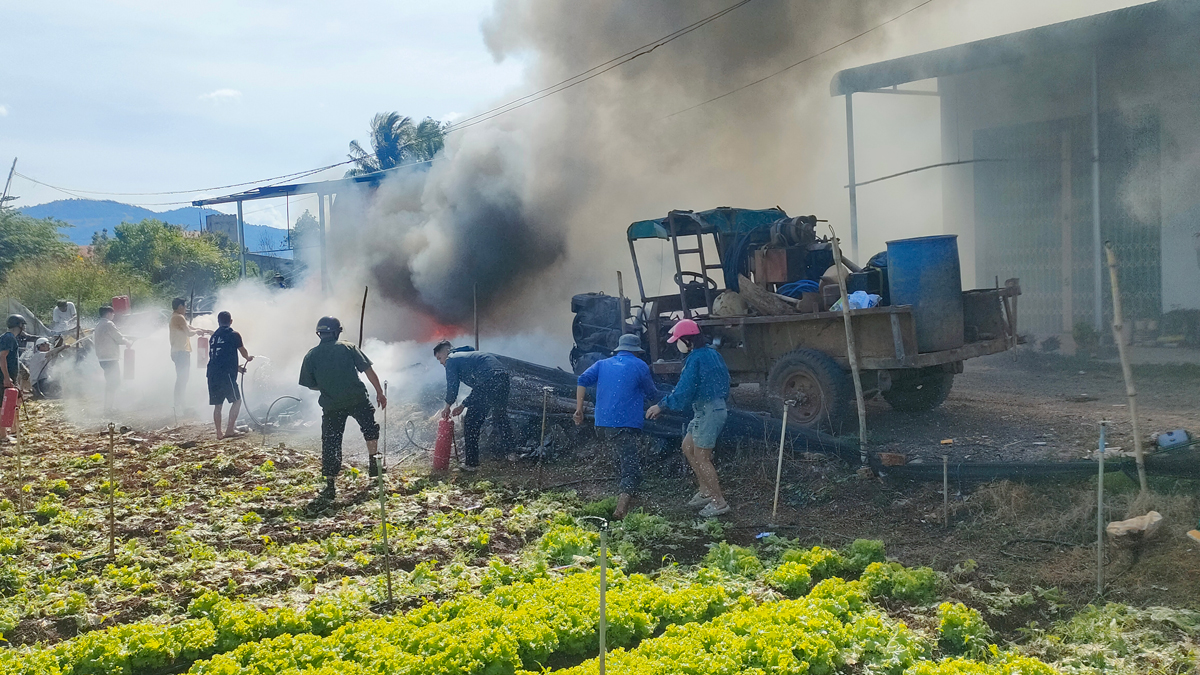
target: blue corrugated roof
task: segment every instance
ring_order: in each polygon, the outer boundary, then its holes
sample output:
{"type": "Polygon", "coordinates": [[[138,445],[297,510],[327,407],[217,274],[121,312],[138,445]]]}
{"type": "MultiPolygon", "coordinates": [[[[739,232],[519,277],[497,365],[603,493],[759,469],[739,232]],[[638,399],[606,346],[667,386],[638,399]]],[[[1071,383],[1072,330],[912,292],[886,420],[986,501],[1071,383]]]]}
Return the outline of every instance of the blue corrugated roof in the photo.
{"type": "Polygon", "coordinates": [[[1200,27],[1200,0],[1159,0],[1153,2],[946,48],[839,71],[831,81],[831,95],[836,96],[865,91],[986,68],[1022,62],[1030,57],[1113,44],[1128,44],[1200,27]]]}

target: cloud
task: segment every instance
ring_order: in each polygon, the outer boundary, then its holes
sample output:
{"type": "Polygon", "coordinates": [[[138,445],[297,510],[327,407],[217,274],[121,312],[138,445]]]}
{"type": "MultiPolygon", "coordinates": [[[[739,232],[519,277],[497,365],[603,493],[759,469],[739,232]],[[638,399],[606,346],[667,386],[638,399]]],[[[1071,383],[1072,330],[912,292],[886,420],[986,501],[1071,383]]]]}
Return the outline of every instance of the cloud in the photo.
{"type": "Polygon", "coordinates": [[[5,117],[8,113],[8,109],[6,105],[0,104],[0,117],[5,117]]]}
{"type": "Polygon", "coordinates": [[[463,117],[463,113],[459,112],[448,112],[441,116],[441,122],[451,123],[463,117]]]}
{"type": "Polygon", "coordinates": [[[210,101],[219,103],[221,102],[234,101],[240,99],[242,95],[240,91],[228,88],[223,88],[202,95],[198,97],[201,100],[210,101]]]}

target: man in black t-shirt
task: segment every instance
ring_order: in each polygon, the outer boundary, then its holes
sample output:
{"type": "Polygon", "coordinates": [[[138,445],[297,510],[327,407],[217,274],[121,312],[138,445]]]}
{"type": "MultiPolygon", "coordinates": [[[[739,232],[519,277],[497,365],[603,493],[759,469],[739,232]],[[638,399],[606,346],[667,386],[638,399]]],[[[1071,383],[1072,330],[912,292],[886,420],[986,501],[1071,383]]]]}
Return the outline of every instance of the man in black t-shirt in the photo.
{"type": "MultiPolygon", "coordinates": [[[[17,382],[19,374],[19,365],[18,358],[20,350],[19,338],[24,332],[27,321],[20,315],[15,314],[8,317],[6,323],[7,331],[0,336],[0,375],[2,375],[2,388],[0,388],[0,396],[4,389],[13,388],[19,389],[17,382]]],[[[8,442],[8,428],[0,428],[0,442],[8,442]]]]}
{"type": "Polygon", "coordinates": [[[218,314],[219,328],[210,336],[209,359],[206,372],[209,391],[209,403],[214,406],[214,421],[217,438],[240,435],[236,430],[236,423],[241,405],[241,398],[237,383],[238,373],[245,370],[244,364],[240,367],[237,356],[239,351],[247,364],[253,359],[244,346],[241,336],[231,328],[232,318],[229,312],[223,311],[218,314]],[[222,408],[225,401],[232,403],[225,431],[222,431],[222,408]]]}

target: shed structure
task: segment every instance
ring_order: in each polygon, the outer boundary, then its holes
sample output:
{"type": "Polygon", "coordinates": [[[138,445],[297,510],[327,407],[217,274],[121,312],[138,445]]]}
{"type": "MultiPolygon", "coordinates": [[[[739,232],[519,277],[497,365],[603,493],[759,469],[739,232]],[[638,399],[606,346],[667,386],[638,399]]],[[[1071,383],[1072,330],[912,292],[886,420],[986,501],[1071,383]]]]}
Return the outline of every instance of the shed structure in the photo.
{"type": "Polygon", "coordinates": [[[987,288],[997,279],[1020,277],[1022,328],[1037,335],[1071,335],[1078,324],[1106,335],[1111,315],[1110,288],[1102,256],[1102,242],[1111,240],[1120,263],[1122,297],[1127,324],[1154,333],[1164,318],[1200,309],[1200,48],[1200,0],[1161,0],[1147,4],[841,71],[831,81],[831,95],[846,97],[849,192],[853,244],[857,245],[857,199],[866,182],[854,174],[853,107],[858,95],[915,93],[940,96],[941,163],[921,168],[941,171],[944,231],[958,234],[966,284],[987,288]],[[935,79],[936,91],[914,91],[901,85],[935,79]]]}

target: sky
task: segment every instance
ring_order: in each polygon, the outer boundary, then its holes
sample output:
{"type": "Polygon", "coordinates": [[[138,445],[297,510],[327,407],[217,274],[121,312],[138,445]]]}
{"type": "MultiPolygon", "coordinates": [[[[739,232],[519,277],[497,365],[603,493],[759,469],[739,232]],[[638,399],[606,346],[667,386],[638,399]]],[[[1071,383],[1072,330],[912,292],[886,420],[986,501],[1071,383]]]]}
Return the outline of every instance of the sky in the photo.
{"type": "MultiPolygon", "coordinates": [[[[534,55],[520,54],[498,63],[486,48],[478,26],[491,12],[491,0],[456,0],[452,2],[210,2],[170,3],[124,0],[64,2],[4,2],[0,42],[0,168],[19,156],[18,171],[56,186],[96,191],[145,192],[200,189],[284,174],[342,161],[351,138],[365,141],[368,122],[376,112],[395,110],[417,119],[428,116],[446,121],[526,92],[523,77],[534,55]]],[[[1135,4],[1127,0],[937,0],[867,38],[863,63],[941,47],[1135,4]]],[[[900,138],[862,138],[861,148],[893,142],[914,152],[886,153],[898,166],[873,166],[870,152],[864,152],[862,174],[899,170],[918,164],[936,136],[936,117],[926,133],[900,138]]],[[[13,183],[21,207],[69,196],[18,178],[13,183]]],[[[247,221],[284,227],[285,205],[247,204],[247,221]]],[[[164,211],[196,194],[171,196],[108,196],[164,211]]],[[[895,109],[861,107],[865,129],[873,116],[897,114],[895,109]]],[[[614,55],[647,40],[658,36],[630,36],[631,45],[614,45],[614,55]]],[[[289,205],[292,220],[307,205],[302,198],[289,205]]],[[[344,166],[313,178],[340,178],[344,166]]],[[[829,99],[831,110],[842,107],[841,99],[829,99]]],[[[920,106],[928,102],[908,100],[898,105],[920,106]]]]}

